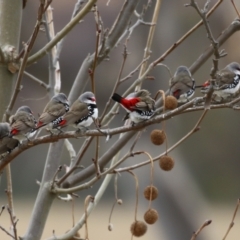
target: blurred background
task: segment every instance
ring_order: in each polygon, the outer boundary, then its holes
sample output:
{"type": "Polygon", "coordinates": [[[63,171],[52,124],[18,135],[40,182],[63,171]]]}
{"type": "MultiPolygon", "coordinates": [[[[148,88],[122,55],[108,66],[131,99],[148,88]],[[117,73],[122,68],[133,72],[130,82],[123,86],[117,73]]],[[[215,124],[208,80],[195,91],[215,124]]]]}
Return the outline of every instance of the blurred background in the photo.
{"type": "MultiPolygon", "coordinates": [[[[156,162],[154,170],[154,185],[159,189],[159,198],[152,203],[152,207],[158,210],[160,218],[156,224],[148,227],[148,233],[140,239],[162,239],[167,240],[180,239],[191,239],[192,232],[198,229],[207,218],[213,220],[212,224],[202,231],[198,239],[215,239],[223,237],[230,223],[237,201],[240,196],[240,170],[239,124],[240,116],[238,111],[228,109],[210,110],[201,125],[201,129],[169,154],[175,159],[175,168],[169,172],[163,172],[156,162]]],[[[99,205],[89,219],[89,238],[94,239],[130,239],[130,224],[134,221],[135,187],[134,179],[127,173],[122,173],[118,180],[118,195],[123,201],[123,206],[117,206],[113,214],[112,222],[114,226],[113,233],[107,230],[108,220],[112,205],[114,201],[114,181],[109,187],[99,205]]],[[[38,190],[37,180],[41,181],[48,145],[46,144],[29,149],[16,158],[11,164],[13,179],[13,192],[16,214],[19,221],[17,227],[20,236],[25,233],[38,190]]],[[[193,8],[184,6],[189,0],[169,0],[162,3],[152,49],[151,62],[159,57],[201,19],[193,8]]],[[[89,13],[67,36],[60,59],[62,86],[62,92],[68,94],[80,67],[87,55],[95,52],[96,31],[93,13],[89,13]]],[[[95,77],[97,102],[100,114],[109,98],[122,62],[123,42],[111,51],[109,61],[105,61],[97,68],[95,77]]],[[[203,25],[166,57],[163,63],[167,65],[173,74],[179,65],[190,66],[210,44],[203,25]]],[[[48,100],[46,91],[24,75],[22,84],[23,88],[19,95],[15,110],[21,105],[29,105],[34,112],[36,117],[41,113],[48,100]]],[[[49,215],[43,239],[52,235],[53,229],[58,236],[72,227],[71,204],[56,200],[49,215]]],[[[134,32],[128,44],[129,57],[123,73],[124,77],[135,68],[142,60],[149,27],[141,24],[134,32]]],[[[202,112],[195,112],[175,117],[165,123],[169,147],[191,130],[200,116],[202,112]]],[[[216,38],[235,20],[237,16],[231,1],[224,1],[209,18],[212,31],[216,38]]],[[[53,1],[55,32],[60,31],[70,19],[76,0],[63,1],[53,1]]],[[[23,13],[21,42],[26,42],[31,34],[36,21],[38,1],[28,1],[23,13]]],[[[240,62],[240,51],[239,47],[240,33],[236,32],[220,49],[224,49],[229,54],[218,62],[220,70],[232,61],[240,62]]],[[[153,96],[158,89],[168,90],[169,75],[165,67],[156,67],[150,74],[156,80],[143,82],[143,87],[151,91],[153,96]]],[[[111,27],[122,5],[121,1],[112,0],[107,7],[107,1],[100,0],[97,4],[106,29],[111,27]]],[[[148,203],[143,196],[143,189],[150,184],[150,167],[146,166],[135,171],[139,178],[140,183],[138,220],[143,219],[143,214],[148,208],[148,203]]],[[[150,132],[156,128],[163,128],[162,123],[148,128],[143,133],[140,140],[134,150],[144,149],[154,156],[158,155],[165,150],[165,146],[159,147],[152,145],[149,139],[150,132]]],[[[48,58],[46,56],[29,67],[27,71],[47,83],[48,79],[48,58]]],[[[84,211],[83,204],[85,197],[89,194],[95,195],[100,183],[89,190],[79,192],[79,198],[75,200],[75,219],[79,219],[84,211]]],[[[209,59],[194,75],[197,85],[208,80],[213,61],[209,59]]],[[[240,218],[238,213],[235,221],[235,225],[231,231],[228,240],[240,239],[240,218]]],[[[5,191],[6,183],[4,172],[0,188],[0,204],[4,206],[7,202],[5,191]]],[[[37,41],[31,54],[40,49],[47,41],[44,32],[40,32],[37,41]]],[[[118,137],[114,137],[106,144],[105,139],[101,139],[100,156],[107,150],[118,137]]],[[[7,229],[9,225],[9,217],[6,210],[0,218],[0,225],[7,229]]],[[[133,78],[128,80],[117,89],[121,95],[137,77],[136,73],[133,78]]],[[[82,164],[87,167],[91,162],[92,153],[95,148],[94,144],[87,153],[82,164]]],[[[119,116],[111,123],[109,127],[121,126],[124,110],[120,109],[119,116]]],[[[139,156],[128,160],[121,166],[127,166],[147,159],[139,156]]],[[[85,139],[71,140],[77,152],[85,139]]],[[[147,13],[144,20],[150,22],[155,3],[152,0],[152,7],[147,13]]],[[[62,163],[69,164],[69,156],[65,148],[62,157],[62,163]]],[[[6,234],[0,230],[0,239],[7,239],[6,234]]],[[[130,143],[122,150],[122,155],[129,150],[130,143]]],[[[139,13],[146,1],[141,1],[138,8],[139,13]]],[[[237,8],[240,10],[240,2],[235,0],[237,8]]],[[[198,1],[202,8],[205,1],[198,1]]],[[[132,17],[132,23],[136,22],[136,16],[132,17]]],[[[210,7],[214,5],[217,1],[211,1],[210,7]]],[[[91,90],[89,83],[85,89],[91,90]]],[[[84,237],[84,229],[80,231],[84,237]]],[[[195,95],[202,95],[198,91],[195,95]]]]}

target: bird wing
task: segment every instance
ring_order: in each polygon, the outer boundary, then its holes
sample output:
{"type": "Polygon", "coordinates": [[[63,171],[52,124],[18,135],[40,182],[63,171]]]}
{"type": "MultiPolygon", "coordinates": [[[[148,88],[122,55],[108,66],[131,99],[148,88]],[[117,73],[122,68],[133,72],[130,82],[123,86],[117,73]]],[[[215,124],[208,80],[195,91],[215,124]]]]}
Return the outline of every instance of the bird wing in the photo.
{"type": "Polygon", "coordinates": [[[86,104],[73,104],[69,111],[65,115],[64,113],[63,119],[66,120],[68,125],[71,124],[72,124],[84,117],[88,115],[89,111],[88,109],[88,105],[86,104]]]}
{"type": "Polygon", "coordinates": [[[171,86],[171,90],[174,96],[177,97],[178,97],[184,93],[191,89],[193,89],[193,82],[191,79],[191,83],[189,82],[176,82],[171,86]],[[177,96],[174,95],[177,94],[177,96]]]}
{"type": "Polygon", "coordinates": [[[47,110],[41,114],[38,121],[43,123],[46,124],[47,124],[51,122],[59,117],[64,115],[66,111],[66,109],[64,105],[60,103],[54,105],[53,106],[48,108],[49,109],[45,109],[47,110]]]}
{"type": "Polygon", "coordinates": [[[36,127],[36,121],[33,115],[24,112],[20,112],[11,118],[10,123],[12,129],[17,129],[18,131],[25,130],[26,130],[26,127],[32,128],[32,129],[36,127]]]}
{"type": "Polygon", "coordinates": [[[17,148],[18,142],[19,144],[18,140],[12,138],[6,137],[4,138],[3,138],[1,143],[0,146],[0,154],[2,154],[15,148],[16,146],[17,148]]]}
{"type": "Polygon", "coordinates": [[[132,109],[137,110],[145,111],[147,110],[149,111],[154,110],[155,106],[155,102],[152,98],[148,97],[143,100],[145,101],[141,101],[136,103],[134,108],[132,109]]]}
{"type": "Polygon", "coordinates": [[[216,82],[218,82],[219,86],[221,86],[225,84],[229,84],[233,82],[234,78],[237,75],[233,72],[226,71],[222,71],[216,74],[216,82]]]}

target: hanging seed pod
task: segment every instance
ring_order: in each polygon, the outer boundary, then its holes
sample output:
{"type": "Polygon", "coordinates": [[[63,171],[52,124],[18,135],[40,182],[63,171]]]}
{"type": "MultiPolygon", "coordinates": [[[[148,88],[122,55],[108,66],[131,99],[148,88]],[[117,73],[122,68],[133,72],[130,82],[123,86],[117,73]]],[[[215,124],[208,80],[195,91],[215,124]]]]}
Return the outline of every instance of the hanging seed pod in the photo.
{"type": "Polygon", "coordinates": [[[144,195],[147,200],[155,200],[158,196],[158,189],[154,186],[147,186],[144,191],[144,195]]]}
{"type": "Polygon", "coordinates": [[[146,233],[147,229],[147,225],[142,221],[135,221],[135,222],[131,224],[131,228],[130,228],[132,235],[138,237],[142,236],[146,233]]]}
{"type": "Polygon", "coordinates": [[[122,205],[123,203],[122,199],[118,199],[117,202],[118,205],[122,205]]]}
{"type": "Polygon", "coordinates": [[[166,171],[170,171],[174,166],[174,162],[173,158],[167,155],[163,155],[165,156],[160,157],[159,161],[159,165],[162,170],[166,171]]]}
{"type": "Polygon", "coordinates": [[[113,225],[114,224],[110,223],[108,225],[108,230],[111,231],[113,230],[113,225]]]}
{"type": "Polygon", "coordinates": [[[163,144],[166,138],[165,133],[163,130],[156,129],[152,131],[150,135],[151,141],[154,145],[159,145],[163,144]]]}
{"type": "Polygon", "coordinates": [[[158,219],[158,212],[154,209],[150,208],[144,215],[144,219],[146,223],[150,224],[154,224],[158,219]]]}
{"type": "Polygon", "coordinates": [[[172,110],[177,108],[178,104],[177,100],[174,96],[170,96],[170,95],[166,97],[165,100],[165,109],[172,110]]]}

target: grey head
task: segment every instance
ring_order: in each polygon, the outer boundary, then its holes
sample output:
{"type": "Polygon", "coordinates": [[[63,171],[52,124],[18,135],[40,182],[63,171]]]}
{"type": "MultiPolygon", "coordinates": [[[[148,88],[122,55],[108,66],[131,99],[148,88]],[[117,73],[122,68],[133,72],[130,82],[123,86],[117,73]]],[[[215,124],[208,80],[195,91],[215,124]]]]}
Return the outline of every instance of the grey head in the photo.
{"type": "Polygon", "coordinates": [[[0,123],[0,139],[4,138],[5,137],[9,136],[10,131],[10,127],[9,123],[5,122],[4,123],[0,123]]]}
{"type": "Polygon", "coordinates": [[[179,66],[176,71],[174,75],[174,77],[181,76],[181,75],[186,76],[187,76],[191,77],[191,73],[187,67],[185,66],[179,66]]]}
{"type": "Polygon", "coordinates": [[[68,100],[66,95],[63,93],[58,93],[57,95],[53,96],[51,100],[55,102],[58,102],[68,104],[68,100]]]}
{"type": "Polygon", "coordinates": [[[31,109],[27,106],[22,106],[20,107],[19,107],[16,113],[20,112],[24,112],[32,114],[32,113],[31,109]]]}
{"type": "Polygon", "coordinates": [[[79,100],[80,102],[89,103],[95,104],[96,102],[95,95],[91,92],[89,91],[84,93],[79,96],[79,100]]]}
{"type": "Polygon", "coordinates": [[[235,62],[233,62],[229,64],[224,68],[234,72],[236,71],[240,71],[240,67],[239,63],[235,62]]]}

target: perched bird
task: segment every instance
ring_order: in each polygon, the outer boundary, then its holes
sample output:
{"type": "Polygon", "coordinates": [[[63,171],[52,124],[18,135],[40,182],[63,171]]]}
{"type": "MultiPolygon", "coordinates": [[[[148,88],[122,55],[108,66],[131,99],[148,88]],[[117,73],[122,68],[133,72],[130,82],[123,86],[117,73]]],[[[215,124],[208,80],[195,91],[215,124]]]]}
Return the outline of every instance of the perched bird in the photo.
{"type": "Polygon", "coordinates": [[[14,139],[10,137],[10,127],[9,123],[5,122],[4,123],[0,123],[0,155],[11,152],[19,143],[18,140],[14,139]]]}
{"type": "Polygon", "coordinates": [[[127,117],[125,117],[125,119],[130,118],[133,123],[138,123],[151,118],[153,115],[155,111],[155,101],[150,96],[150,94],[148,90],[143,89],[137,92],[134,92],[130,94],[126,97],[125,98],[116,93],[113,94],[112,99],[117,102],[121,104],[121,105],[127,112],[127,117]]]}
{"type": "Polygon", "coordinates": [[[40,128],[47,125],[52,125],[54,121],[58,121],[58,118],[62,116],[67,112],[69,111],[69,103],[67,98],[65,94],[64,93],[60,93],[50,98],[52,99],[48,102],[38,120],[37,127],[38,128],[40,128]]]}
{"type": "Polygon", "coordinates": [[[17,112],[12,116],[10,118],[10,136],[11,136],[15,139],[19,140],[19,141],[21,144],[23,140],[31,138],[35,133],[36,131],[36,120],[31,110],[28,106],[23,106],[19,108],[18,108],[17,112]]]}
{"type": "Polygon", "coordinates": [[[82,127],[86,128],[92,124],[93,122],[93,117],[94,119],[98,118],[98,109],[96,104],[96,100],[94,94],[91,92],[86,92],[82,94],[81,94],[77,100],[73,103],[68,112],[64,114],[64,115],[53,122],[53,128],[57,128],[60,129],[69,125],[74,127],[78,129],[81,129],[82,127]]]}
{"type": "MultiPolygon", "coordinates": [[[[214,91],[212,97],[213,101],[217,102],[221,102],[232,98],[239,94],[240,90],[240,66],[237,62],[233,62],[229,64],[224,68],[216,73],[216,79],[212,79],[214,80],[212,82],[214,91]]],[[[201,91],[202,93],[206,93],[208,90],[210,86],[210,79],[203,84],[201,91]]]]}
{"type": "Polygon", "coordinates": [[[179,66],[176,71],[174,75],[170,80],[170,89],[171,95],[173,95],[178,101],[178,103],[186,103],[193,95],[195,91],[195,80],[193,79],[191,74],[188,68],[184,66],[179,66]]]}

